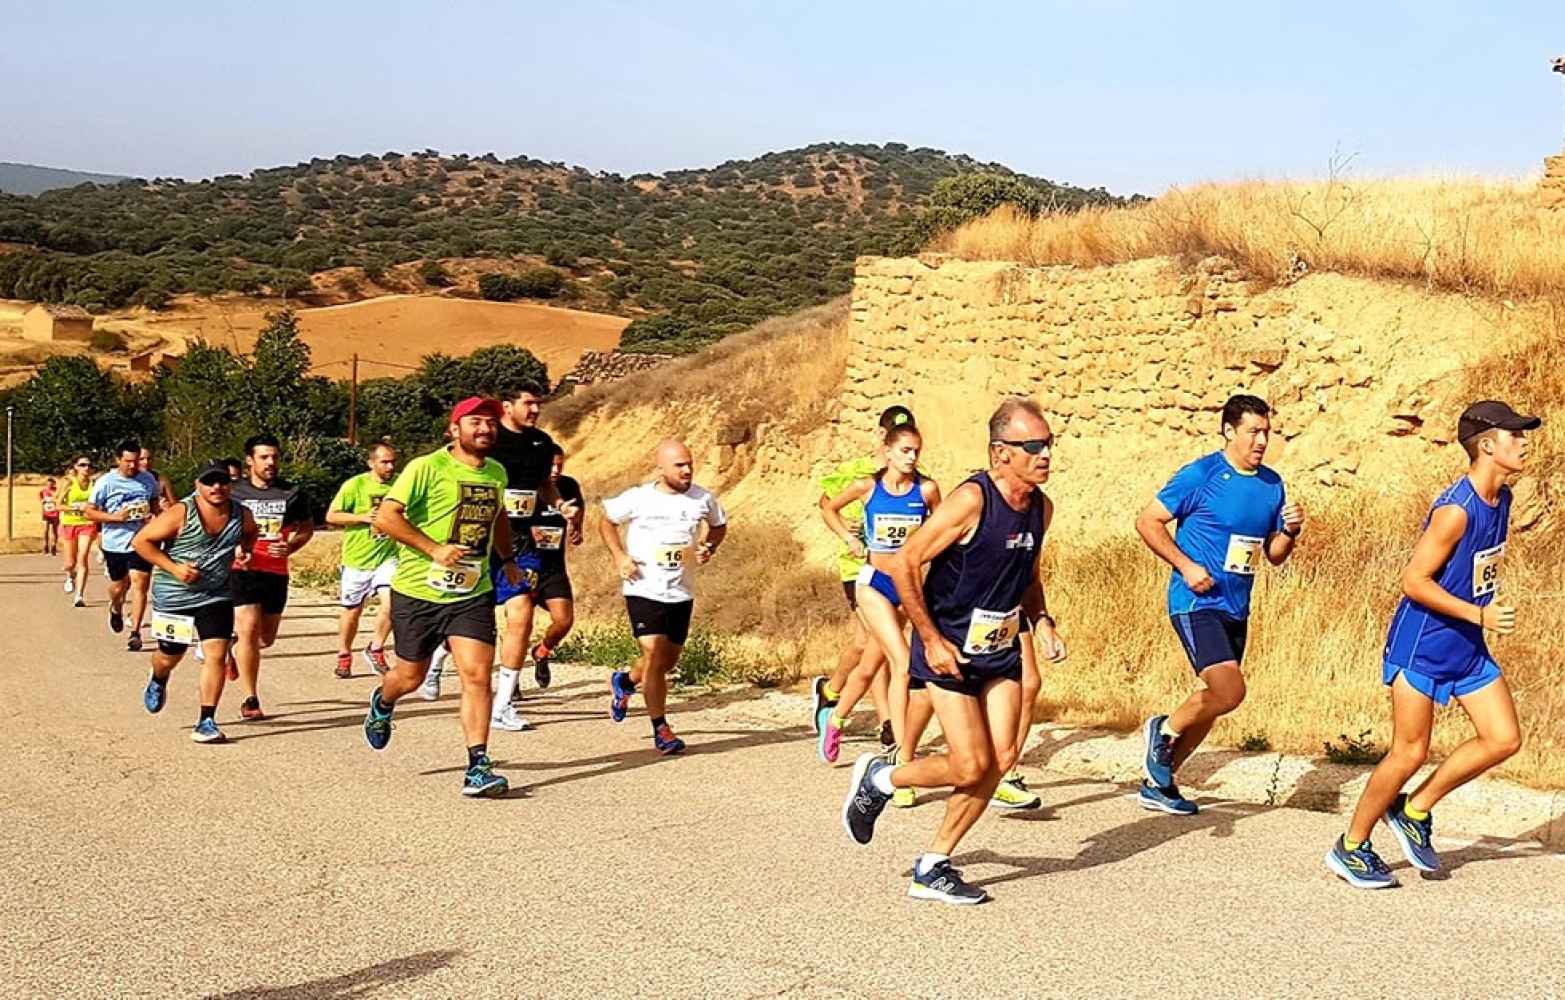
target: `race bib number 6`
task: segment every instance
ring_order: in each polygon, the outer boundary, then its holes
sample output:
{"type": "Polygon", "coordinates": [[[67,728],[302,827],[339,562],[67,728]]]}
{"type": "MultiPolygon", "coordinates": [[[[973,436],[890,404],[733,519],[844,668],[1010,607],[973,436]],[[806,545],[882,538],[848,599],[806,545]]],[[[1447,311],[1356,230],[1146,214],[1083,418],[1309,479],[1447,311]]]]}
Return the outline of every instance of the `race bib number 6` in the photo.
{"type": "Polygon", "coordinates": [[[154,610],[151,621],[151,634],[154,639],[171,644],[189,646],[194,645],[199,641],[193,616],[173,614],[154,610]]]}
{"type": "Polygon", "coordinates": [[[885,514],[875,516],[872,540],[876,545],[883,547],[900,548],[906,541],[911,533],[921,525],[923,519],[914,515],[885,514]]]}
{"type": "Polygon", "coordinates": [[[1500,569],[1504,552],[1504,542],[1499,545],[1478,551],[1473,554],[1473,573],[1472,594],[1474,599],[1493,594],[1498,588],[1500,569]]]}
{"type": "Polygon", "coordinates": [[[996,653],[1008,648],[1015,642],[1020,630],[1020,607],[1004,612],[975,609],[972,614],[963,647],[963,652],[970,655],[982,655],[996,653]]]}
{"type": "Polygon", "coordinates": [[[1259,564],[1260,551],[1265,539],[1259,537],[1234,534],[1230,537],[1224,563],[1224,571],[1233,574],[1251,576],[1256,574],[1259,564]]]}
{"type": "Polygon", "coordinates": [[[452,567],[446,567],[436,563],[432,563],[426,575],[426,584],[433,590],[446,594],[466,594],[472,592],[478,585],[484,573],[483,561],[476,559],[464,559],[452,567]]]}

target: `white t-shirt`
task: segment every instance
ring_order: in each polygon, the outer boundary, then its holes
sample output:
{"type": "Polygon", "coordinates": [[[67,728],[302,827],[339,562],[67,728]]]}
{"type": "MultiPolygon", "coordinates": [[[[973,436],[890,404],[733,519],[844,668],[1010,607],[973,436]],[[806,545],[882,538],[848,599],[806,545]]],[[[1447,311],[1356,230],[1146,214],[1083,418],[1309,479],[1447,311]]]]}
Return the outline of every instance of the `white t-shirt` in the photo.
{"type": "Polygon", "coordinates": [[[625,550],[639,565],[639,579],[623,582],[622,593],[665,603],[681,603],[693,600],[690,572],[702,520],[714,529],[726,524],[726,516],[716,496],[694,483],[684,493],[667,493],[652,484],[641,484],[605,500],[603,506],[608,520],[615,525],[626,525],[625,550]]]}

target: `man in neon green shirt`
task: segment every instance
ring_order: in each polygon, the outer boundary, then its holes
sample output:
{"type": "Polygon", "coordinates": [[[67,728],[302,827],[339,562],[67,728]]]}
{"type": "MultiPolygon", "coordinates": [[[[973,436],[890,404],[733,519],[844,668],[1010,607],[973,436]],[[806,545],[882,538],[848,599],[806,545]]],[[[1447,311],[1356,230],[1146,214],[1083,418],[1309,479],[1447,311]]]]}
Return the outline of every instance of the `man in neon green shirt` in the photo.
{"type": "Polygon", "coordinates": [[[391,615],[397,661],[372,695],[363,729],[371,749],[384,750],[391,738],[391,716],[397,700],[421,686],[435,648],[446,642],[461,678],[460,717],[469,756],[462,791],[465,796],[497,797],[507,792],[507,779],[494,773],[486,751],[492,703],[490,680],[497,636],[489,564],[491,551],[499,556],[508,582],[519,586],[521,576],[501,498],[508,482],[503,466],[487,457],[495,440],[502,409],[496,400],[472,397],[455,404],[448,427],[451,445],[411,461],[387,493],[371,525],[399,543],[398,564],[391,585],[391,615]]]}
{"type": "Polygon", "coordinates": [[[372,444],[367,455],[368,470],[343,482],[327,510],[326,523],[343,528],[341,551],[339,643],[335,676],[346,679],[352,675],[352,643],[356,635],[365,602],[374,594],[380,598],[373,637],[363,654],[368,665],[376,674],[384,674],[389,667],[383,647],[391,629],[388,592],[397,564],[397,542],[371,526],[375,513],[391,488],[397,452],[389,443],[372,444]]]}

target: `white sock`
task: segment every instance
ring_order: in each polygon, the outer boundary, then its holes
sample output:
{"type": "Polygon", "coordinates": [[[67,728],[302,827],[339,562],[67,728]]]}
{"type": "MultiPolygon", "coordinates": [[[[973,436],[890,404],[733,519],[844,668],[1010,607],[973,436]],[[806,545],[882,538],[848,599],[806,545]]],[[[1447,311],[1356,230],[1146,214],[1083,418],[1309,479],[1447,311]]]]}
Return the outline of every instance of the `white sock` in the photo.
{"type": "Polygon", "coordinates": [[[499,715],[510,703],[511,697],[517,686],[519,675],[518,671],[503,667],[499,672],[499,678],[495,694],[493,714],[499,715]]]}
{"type": "Polygon", "coordinates": [[[884,767],[878,769],[872,774],[871,781],[875,788],[881,793],[887,795],[894,794],[895,788],[890,780],[894,767],[884,767]]]}
{"type": "Polygon", "coordinates": [[[916,863],[915,869],[918,875],[926,874],[938,863],[949,860],[949,856],[930,852],[927,852],[920,855],[916,863]]]}

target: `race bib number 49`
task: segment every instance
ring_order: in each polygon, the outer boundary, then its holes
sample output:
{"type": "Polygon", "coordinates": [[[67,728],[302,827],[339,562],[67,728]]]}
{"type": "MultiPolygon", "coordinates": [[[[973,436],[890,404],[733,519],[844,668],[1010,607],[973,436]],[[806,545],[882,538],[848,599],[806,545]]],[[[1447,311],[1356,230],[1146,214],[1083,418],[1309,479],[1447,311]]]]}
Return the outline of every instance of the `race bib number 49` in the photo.
{"type": "Polygon", "coordinates": [[[1234,534],[1230,538],[1224,562],[1224,571],[1236,575],[1253,576],[1257,572],[1261,549],[1265,539],[1259,537],[1234,534]]]}
{"type": "Polygon", "coordinates": [[[1474,599],[1493,594],[1498,588],[1500,569],[1504,552],[1504,542],[1496,546],[1475,552],[1473,556],[1473,575],[1472,594],[1474,599]]]}
{"type": "Polygon", "coordinates": [[[879,547],[900,548],[907,540],[910,534],[922,524],[922,518],[914,515],[885,514],[875,516],[872,540],[879,547]]]}
{"type": "Polygon", "coordinates": [[[532,490],[506,489],[504,496],[504,503],[507,514],[512,517],[521,518],[528,518],[533,517],[537,509],[537,492],[532,490]]]}
{"type": "Polygon", "coordinates": [[[195,623],[193,616],[175,614],[154,610],[151,621],[151,631],[153,639],[171,644],[188,646],[196,644],[198,639],[195,623]]]}
{"type": "Polygon", "coordinates": [[[471,593],[478,585],[483,576],[484,568],[482,560],[476,559],[463,559],[450,568],[432,562],[426,576],[426,584],[432,589],[440,593],[457,595],[471,593]]]}
{"type": "Polygon", "coordinates": [[[1020,607],[1003,612],[975,609],[972,614],[963,647],[963,652],[972,655],[994,654],[1008,648],[1015,642],[1020,630],[1020,607]]]}

